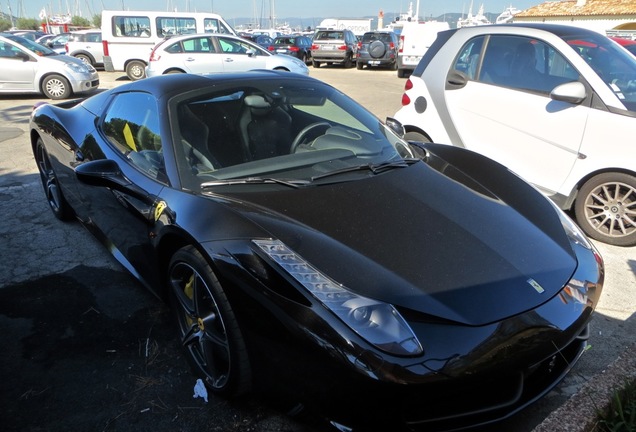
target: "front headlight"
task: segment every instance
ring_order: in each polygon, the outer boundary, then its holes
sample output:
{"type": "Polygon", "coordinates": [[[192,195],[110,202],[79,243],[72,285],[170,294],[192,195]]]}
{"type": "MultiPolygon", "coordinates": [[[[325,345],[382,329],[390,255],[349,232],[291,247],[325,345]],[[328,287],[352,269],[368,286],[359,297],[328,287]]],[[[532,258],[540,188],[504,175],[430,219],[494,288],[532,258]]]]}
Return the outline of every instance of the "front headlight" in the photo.
{"type": "Polygon", "coordinates": [[[85,65],[81,65],[74,63],[72,63],[68,62],[70,63],[65,63],[65,66],[69,69],[76,73],[82,73],[86,74],[89,73],[89,69],[85,65]]]}
{"type": "Polygon", "coordinates": [[[568,237],[572,243],[578,244],[590,250],[595,250],[595,248],[587,237],[573,220],[549,198],[547,198],[554,208],[559,216],[560,220],[565,231],[568,237]]]}
{"type": "Polygon", "coordinates": [[[383,351],[396,355],[407,356],[417,355],[423,352],[422,346],[409,326],[400,314],[392,305],[353,293],[324,275],[278,240],[252,240],[256,245],[318,300],[347,325],[359,335],[367,341],[383,351]]]}

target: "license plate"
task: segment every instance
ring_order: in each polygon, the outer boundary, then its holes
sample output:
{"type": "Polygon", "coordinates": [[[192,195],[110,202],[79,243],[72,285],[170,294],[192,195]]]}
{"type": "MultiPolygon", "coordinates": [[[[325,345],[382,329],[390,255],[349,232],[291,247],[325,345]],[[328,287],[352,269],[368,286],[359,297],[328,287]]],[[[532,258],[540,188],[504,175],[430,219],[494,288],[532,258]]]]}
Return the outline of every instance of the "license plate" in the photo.
{"type": "Polygon", "coordinates": [[[379,65],[380,63],[380,61],[374,60],[370,61],[368,61],[368,64],[373,65],[379,65]]]}
{"type": "Polygon", "coordinates": [[[277,49],[276,52],[279,53],[284,53],[287,51],[284,49],[277,49]]]}
{"type": "Polygon", "coordinates": [[[332,50],[333,48],[333,46],[331,45],[322,45],[321,48],[323,50],[332,50]]]}

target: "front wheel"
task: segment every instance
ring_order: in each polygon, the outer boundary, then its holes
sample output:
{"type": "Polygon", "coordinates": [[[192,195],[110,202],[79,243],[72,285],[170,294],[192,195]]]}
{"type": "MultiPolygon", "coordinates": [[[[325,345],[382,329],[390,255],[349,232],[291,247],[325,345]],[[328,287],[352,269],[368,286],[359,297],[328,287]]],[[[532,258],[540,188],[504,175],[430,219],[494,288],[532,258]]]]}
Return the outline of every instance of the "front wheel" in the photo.
{"type": "Polygon", "coordinates": [[[134,60],[128,63],[125,70],[128,77],[131,81],[135,81],[140,79],[145,78],[145,70],[146,64],[141,61],[134,60]]]}
{"type": "Polygon", "coordinates": [[[223,289],[211,268],[198,250],[190,245],[177,251],[170,261],[168,276],[168,284],[170,297],[178,327],[180,342],[186,352],[188,359],[197,374],[201,376],[206,384],[213,392],[226,397],[236,397],[248,391],[251,383],[251,372],[246,347],[236,317],[223,289]]]}
{"type": "Polygon", "coordinates": [[[58,178],[52,167],[50,160],[43,143],[42,139],[38,138],[35,149],[35,159],[48,204],[56,218],[63,220],[70,220],[73,215],[72,209],[65,199],[59,184],[58,178]]]}
{"type": "Polygon", "coordinates": [[[49,98],[54,100],[65,99],[71,96],[71,88],[69,83],[67,79],[60,75],[55,74],[47,77],[43,80],[41,89],[45,96],[49,98]]]}
{"type": "Polygon", "coordinates": [[[622,173],[604,173],[594,177],[586,182],[579,191],[574,208],[577,221],[582,230],[590,237],[605,243],[618,246],[636,246],[636,177],[622,173]]]}

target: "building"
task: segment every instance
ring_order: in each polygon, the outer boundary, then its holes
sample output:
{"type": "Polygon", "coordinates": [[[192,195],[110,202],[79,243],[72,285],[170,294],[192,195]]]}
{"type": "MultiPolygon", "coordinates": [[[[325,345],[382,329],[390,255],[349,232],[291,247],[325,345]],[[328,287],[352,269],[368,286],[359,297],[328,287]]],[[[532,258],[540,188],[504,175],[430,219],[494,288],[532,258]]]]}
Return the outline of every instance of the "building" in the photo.
{"type": "Polygon", "coordinates": [[[636,0],[561,0],[559,1],[548,1],[520,12],[514,16],[514,22],[540,22],[580,26],[605,34],[629,36],[636,35],[636,0]]]}

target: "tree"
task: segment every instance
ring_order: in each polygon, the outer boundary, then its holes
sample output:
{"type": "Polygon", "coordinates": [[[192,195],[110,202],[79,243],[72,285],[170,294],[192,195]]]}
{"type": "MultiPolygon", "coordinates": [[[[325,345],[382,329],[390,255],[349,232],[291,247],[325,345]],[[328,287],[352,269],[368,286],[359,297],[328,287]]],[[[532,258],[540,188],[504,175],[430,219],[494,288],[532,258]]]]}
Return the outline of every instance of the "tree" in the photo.
{"type": "Polygon", "coordinates": [[[94,15],[92,19],[93,25],[97,28],[101,28],[101,15],[97,14],[95,15],[94,15]]]}
{"type": "Polygon", "coordinates": [[[0,32],[6,31],[10,29],[12,26],[11,21],[5,18],[0,18],[0,32]]]}
{"type": "Polygon", "coordinates": [[[39,20],[34,19],[30,18],[18,18],[16,26],[18,29],[25,30],[39,30],[41,29],[41,25],[39,20]]]}
{"type": "Polygon", "coordinates": [[[91,27],[91,22],[87,19],[80,16],[73,16],[71,20],[71,24],[75,26],[86,27],[91,27]]]}

